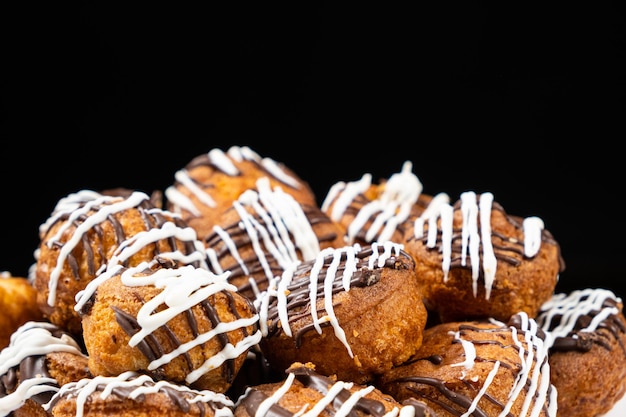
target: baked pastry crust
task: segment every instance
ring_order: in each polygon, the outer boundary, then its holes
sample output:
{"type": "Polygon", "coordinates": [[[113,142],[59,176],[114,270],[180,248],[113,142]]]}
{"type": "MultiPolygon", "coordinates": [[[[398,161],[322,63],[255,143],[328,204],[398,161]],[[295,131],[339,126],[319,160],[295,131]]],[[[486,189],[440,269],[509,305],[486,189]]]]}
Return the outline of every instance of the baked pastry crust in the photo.
{"type": "Polygon", "coordinates": [[[322,202],[321,209],[334,221],[342,225],[346,229],[345,244],[370,244],[374,242],[390,241],[401,242],[404,236],[405,223],[413,211],[421,212],[432,197],[422,193],[423,186],[418,178],[412,171],[412,164],[409,160],[403,164],[401,172],[394,174],[387,179],[382,179],[377,183],[372,182],[372,174],[366,173],[358,181],[348,182],[341,181],[334,184],[330,189],[322,202]]]}
{"type": "Polygon", "coordinates": [[[318,372],[325,375],[336,375],[338,379],[362,383],[372,380],[375,375],[403,362],[416,352],[422,342],[422,333],[428,317],[415,279],[413,259],[399,245],[389,242],[362,247],[358,245],[323,250],[315,261],[304,263],[275,281],[268,292],[257,301],[264,336],[260,344],[270,366],[277,370],[285,369],[295,362],[314,363],[318,372]]]}
{"type": "Polygon", "coordinates": [[[167,416],[172,417],[194,416],[207,417],[231,417],[234,403],[223,394],[205,390],[196,390],[167,381],[155,381],[146,375],[128,371],[117,376],[88,378],[64,385],[45,407],[53,417],[72,417],[80,415],[87,417],[102,417],[116,415],[139,417],[167,416]]]}
{"type": "Polygon", "coordinates": [[[79,303],[86,349],[89,354],[89,368],[94,376],[115,376],[129,370],[146,373],[156,380],[166,380],[199,389],[221,392],[227,391],[245,360],[248,350],[259,342],[261,335],[258,329],[258,315],[250,300],[238,293],[234,287],[226,281],[225,275],[215,275],[207,270],[188,265],[180,268],[147,270],[140,267],[111,270],[97,278],[93,295],[85,294],[79,303]]]}
{"type": "Polygon", "coordinates": [[[257,415],[277,415],[284,416],[299,415],[300,413],[317,410],[320,417],[332,417],[336,415],[348,415],[356,417],[395,415],[411,415],[415,417],[435,417],[423,403],[414,402],[409,406],[404,406],[388,395],[384,394],[373,386],[369,386],[344,382],[332,377],[326,377],[316,372],[313,364],[294,363],[284,371],[288,377],[282,381],[252,386],[239,398],[234,413],[235,417],[253,417],[257,415]],[[408,412],[407,407],[416,407],[408,412]]]}
{"type": "Polygon", "coordinates": [[[87,357],[83,352],[80,344],[71,335],[52,323],[29,321],[18,328],[12,336],[10,345],[0,352],[0,415],[11,415],[15,417],[36,416],[47,416],[43,406],[62,385],[90,376],[87,364],[87,357]]]}
{"type": "Polygon", "coordinates": [[[81,319],[75,308],[75,298],[110,262],[133,266],[145,262],[156,262],[167,267],[181,262],[200,265],[206,261],[202,243],[198,241],[194,231],[179,218],[154,206],[147,194],[140,192],[103,194],[89,190],[82,190],[60,200],[49,218],[40,228],[41,241],[37,253],[33,284],[37,291],[37,303],[47,320],[76,334],[81,333],[81,319]],[[153,239],[145,238],[144,233],[150,231],[156,232],[153,239]]]}
{"type": "Polygon", "coordinates": [[[268,287],[269,281],[299,262],[312,260],[325,248],[343,246],[344,230],[340,225],[330,220],[317,206],[300,203],[279,187],[271,189],[269,179],[265,177],[257,181],[256,188],[245,191],[219,218],[211,234],[205,239],[210,269],[218,273],[229,271],[229,281],[235,285],[241,293],[253,300],[268,287]]]}

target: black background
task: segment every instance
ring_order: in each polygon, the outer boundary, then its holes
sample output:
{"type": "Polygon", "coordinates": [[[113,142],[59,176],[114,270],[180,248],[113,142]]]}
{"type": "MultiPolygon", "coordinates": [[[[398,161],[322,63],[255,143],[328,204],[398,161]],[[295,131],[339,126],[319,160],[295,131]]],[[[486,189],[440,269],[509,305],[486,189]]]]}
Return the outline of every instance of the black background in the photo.
{"type": "Polygon", "coordinates": [[[46,220],[58,199],[78,190],[123,187],[148,191],[167,188],[177,171],[196,156],[215,148],[244,145],[293,169],[315,189],[320,204],[332,183],[359,179],[367,172],[376,180],[400,171],[403,162],[409,159],[427,194],[446,192],[455,199],[464,191],[490,191],[509,213],[523,216],[538,215],[560,243],[567,268],[560,278],[558,290],[603,286],[626,296],[626,277],[624,273],[623,152],[626,80],[626,25],[623,5],[601,2],[545,3],[471,2],[410,7],[380,2],[375,5],[313,2],[196,4],[45,3],[41,5],[2,3],[2,130],[0,224],[0,269],[25,276],[38,243],[38,226],[46,220]]]}

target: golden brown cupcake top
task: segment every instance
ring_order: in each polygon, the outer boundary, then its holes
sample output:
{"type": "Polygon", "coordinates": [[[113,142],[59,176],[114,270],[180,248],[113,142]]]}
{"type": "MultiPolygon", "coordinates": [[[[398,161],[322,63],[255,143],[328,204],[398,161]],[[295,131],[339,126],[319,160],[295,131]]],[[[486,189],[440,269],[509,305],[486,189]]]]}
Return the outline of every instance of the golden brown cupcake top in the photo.
{"type": "Polygon", "coordinates": [[[49,320],[76,333],[80,333],[80,320],[74,309],[74,301],[77,293],[85,288],[109,263],[133,266],[146,261],[170,267],[179,264],[206,266],[204,246],[197,238],[195,231],[183,222],[178,216],[154,206],[147,194],[137,191],[122,193],[103,194],[90,190],[81,190],[59,200],[51,215],[40,227],[41,242],[36,253],[33,284],[38,291],[37,300],[39,307],[49,320]]]}
{"type": "MultiPolygon", "coordinates": [[[[539,252],[542,245],[559,246],[549,231],[545,229],[542,219],[535,216],[524,218],[507,214],[501,205],[494,201],[493,193],[487,192],[479,194],[472,191],[465,191],[452,206],[443,200],[432,201],[438,205],[429,207],[427,216],[422,215],[415,219],[411,236],[406,236],[410,240],[422,240],[428,248],[436,249],[442,256],[441,267],[446,281],[451,268],[471,268],[474,294],[476,294],[479,277],[482,277],[485,296],[488,300],[496,276],[499,262],[517,265],[526,260],[534,258],[539,252]]],[[[557,260],[559,264],[559,272],[563,271],[565,265],[559,251],[557,260]]]]}
{"type": "Polygon", "coordinates": [[[234,286],[227,281],[227,274],[216,275],[205,269],[188,265],[177,268],[149,269],[143,264],[129,268],[121,266],[108,269],[97,277],[77,298],[77,307],[83,319],[83,333],[92,371],[95,375],[114,375],[126,370],[144,371],[157,378],[166,378],[198,388],[205,388],[209,383],[214,391],[225,391],[236,375],[238,368],[237,363],[245,358],[248,350],[259,342],[261,334],[258,328],[258,315],[250,300],[239,294],[234,286]]]}
{"type": "Polygon", "coordinates": [[[377,386],[400,401],[413,397],[421,399],[443,415],[466,415],[493,416],[498,415],[555,416],[557,391],[550,382],[550,367],[548,359],[548,346],[545,342],[545,335],[534,320],[525,313],[520,313],[513,316],[508,324],[495,320],[466,321],[442,323],[426,329],[422,346],[412,359],[384,374],[377,382],[377,386]]]}

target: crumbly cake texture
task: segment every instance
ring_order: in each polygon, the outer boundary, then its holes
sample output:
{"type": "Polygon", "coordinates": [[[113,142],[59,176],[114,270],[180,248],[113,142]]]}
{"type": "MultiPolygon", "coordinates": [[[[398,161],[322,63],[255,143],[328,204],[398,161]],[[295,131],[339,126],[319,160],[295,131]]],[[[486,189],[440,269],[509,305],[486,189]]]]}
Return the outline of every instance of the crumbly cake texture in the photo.
{"type": "Polygon", "coordinates": [[[537,319],[543,330],[551,336],[549,343],[552,380],[558,391],[558,407],[560,415],[575,417],[597,416],[607,413],[618,400],[622,398],[626,390],[626,318],[624,317],[622,301],[612,291],[596,288],[590,288],[565,294],[556,294],[543,305],[537,319]]]}
{"type": "Polygon", "coordinates": [[[608,290],[592,289],[554,295],[555,284],[565,267],[558,243],[538,217],[521,218],[504,211],[491,193],[466,192],[454,200],[445,193],[426,195],[408,160],[399,172],[377,182],[367,173],[355,182],[338,181],[319,207],[309,185],[289,168],[242,145],[225,150],[215,149],[198,156],[176,173],[170,187],[147,194],[127,188],[79,191],[59,200],[49,218],[39,227],[41,241],[28,277],[15,279],[5,272],[0,279],[0,307],[9,314],[0,318],[1,330],[10,329],[8,345],[0,351],[0,415],[25,416],[175,415],[230,416],[309,413],[388,417],[503,415],[596,417],[612,408],[625,392],[626,346],[622,300],[608,290]],[[23,303],[11,295],[15,290],[25,296],[23,303]]]}

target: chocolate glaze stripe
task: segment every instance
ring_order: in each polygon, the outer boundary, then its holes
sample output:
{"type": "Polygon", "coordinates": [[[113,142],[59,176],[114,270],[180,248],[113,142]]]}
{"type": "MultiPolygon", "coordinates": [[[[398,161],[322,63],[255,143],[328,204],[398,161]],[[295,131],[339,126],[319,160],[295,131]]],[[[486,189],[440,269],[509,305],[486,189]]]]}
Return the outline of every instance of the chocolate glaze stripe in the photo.
{"type": "MultiPolygon", "coordinates": [[[[513,317],[508,325],[492,319],[491,322],[499,327],[485,329],[470,325],[461,325],[454,336],[453,343],[461,343],[464,349],[466,359],[450,366],[462,366],[469,370],[478,362],[485,363],[493,359],[477,356],[476,346],[483,344],[497,344],[503,349],[514,349],[518,351],[519,364],[511,365],[497,360],[493,361],[493,366],[478,394],[473,399],[448,388],[442,379],[418,376],[398,378],[394,382],[411,382],[434,387],[449,400],[451,404],[440,402],[414,387],[407,388],[415,392],[416,398],[422,398],[434,402],[454,415],[487,417],[486,412],[478,407],[479,400],[484,397],[501,408],[500,416],[511,416],[510,410],[524,391],[525,395],[520,416],[538,417],[543,412],[550,416],[556,416],[556,390],[550,381],[550,368],[548,360],[548,346],[543,339],[545,335],[536,322],[525,313],[518,313],[513,317]],[[503,403],[490,396],[487,391],[499,370],[514,373],[514,382],[507,401],[503,403]],[[514,344],[502,344],[503,339],[496,334],[510,331],[514,344]],[[492,334],[495,336],[488,339],[472,337],[473,333],[492,334]],[[461,408],[463,412],[457,410],[454,405],[461,408]]],[[[416,359],[427,360],[435,364],[441,363],[441,356],[416,359]]]]}
{"type": "Polygon", "coordinates": [[[54,393],[58,391],[57,381],[51,377],[38,377],[25,380],[19,384],[14,392],[5,396],[0,398],[0,415],[5,416],[11,415],[10,413],[22,407],[27,400],[36,396],[36,395],[49,392],[54,393]]]}
{"type": "MultiPolygon", "coordinates": [[[[156,255],[155,261],[162,265],[171,266],[176,262],[188,265],[193,265],[199,267],[208,268],[206,257],[205,247],[201,241],[197,239],[197,235],[194,229],[188,226],[183,223],[179,224],[172,221],[166,221],[148,230],[140,232],[121,242],[119,246],[111,257],[107,262],[108,266],[117,264],[126,265],[128,260],[134,255],[149,245],[154,244],[160,241],[170,241],[169,247],[173,250],[168,252],[161,252],[156,255]],[[177,241],[185,245],[185,253],[181,252],[176,246],[177,241]]],[[[156,209],[147,212],[152,215],[156,213],[171,213],[156,209]]]]}
{"type": "MultiPolygon", "coordinates": [[[[363,230],[369,219],[374,219],[365,234],[364,238],[368,242],[389,240],[398,226],[409,217],[412,207],[417,201],[423,189],[422,185],[417,176],[412,173],[412,165],[411,161],[405,161],[400,173],[393,174],[384,185],[383,191],[377,199],[367,202],[359,211],[348,227],[347,234],[348,244],[354,243],[355,239],[363,230]]],[[[321,206],[323,212],[327,212],[333,221],[339,221],[349,207],[358,196],[363,194],[371,187],[372,174],[367,173],[358,181],[348,183],[338,182],[332,186],[321,206]],[[334,203],[333,209],[329,212],[330,205],[334,203]]]]}
{"type": "Polygon", "coordinates": [[[68,352],[83,356],[80,348],[76,341],[68,335],[60,330],[57,326],[46,322],[34,322],[30,321],[21,326],[11,335],[10,344],[0,352],[0,375],[4,374],[11,368],[18,365],[27,357],[35,355],[44,355],[51,352],[68,352]]]}
{"type": "Polygon", "coordinates": [[[344,345],[352,357],[352,352],[335,314],[332,297],[335,292],[348,291],[351,286],[365,286],[375,284],[381,278],[379,269],[396,267],[396,259],[402,256],[407,264],[413,262],[409,255],[402,251],[402,245],[391,242],[375,243],[364,249],[358,244],[341,248],[328,248],[321,251],[314,261],[294,266],[284,272],[282,276],[271,280],[269,288],[255,301],[260,317],[260,327],[264,336],[269,336],[280,329],[288,336],[293,337],[289,322],[296,319],[295,309],[305,304],[313,307],[306,309],[311,316],[312,324],[302,329],[296,336],[297,346],[303,333],[314,329],[320,334],[322,326],[332,326],[336,336],[344,345]],[[319,297],[323,297],[325,316],[318,317],[319,310],[314,307],[319,297]],[[268,322],[272,323],[270,328],[268,322]]]}
{"type": "Polygon", "coordinates": [[[217,417],[231,417],[234,404],[230,399],[223,394],[205,390],[195,390],[183,385],[177,385],[164,380],[156,382],[146,375],[141,375],[130,370],[114,377],[97,376],[91,379],[83,379],[79,381],[66,384],[54,395],[50,401],[43,406],[46,411],[50,411],[60,399],[74,397],[76,401],[76,417],[83,417],[85,410],[85,406],[91,401],[89,397],[95,393],[99,393],[99,398],[105,402],[110,395],[136,402],[136,406],[141,407],[143,397],[152,394],[163,394],[167,396],[184,412],[190,412],[192,407],[196,407],[198,413],[203,416],[210,412],[217,417]]]}
{"type": "MultiPolygon", "coordinates": [[[[203,243],[197,239],[195,230],[187,226],[182,227],[170,221],[166,221],[155,227],[137,234],[121,242],[109,260],[100,269],[92,280],[81,290],[75,296],[76,303],[74,309],[79,312],[83,310],[99,286],[105,281],[116,275],[127,263],[130,258],[147,246],[160,241],[171,241],[170,247],[174,250],[167,252],[158,253],[150,263],[142,264],[142,268],[148,269],[156,265],[170,267],[177,263],[208,269],[206,253],[203,243]],[[177,249],[175,241],[183,243],[187,249],[185,254],[177,249]]],[[[148,211],[152,215],[159,213],[169,213],[156,209],[148,211]]]]}

